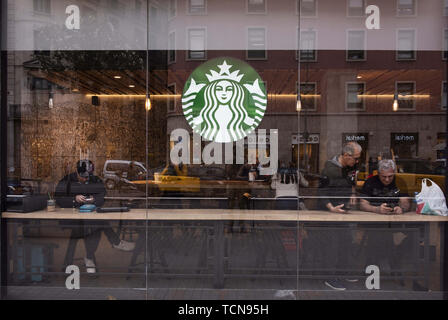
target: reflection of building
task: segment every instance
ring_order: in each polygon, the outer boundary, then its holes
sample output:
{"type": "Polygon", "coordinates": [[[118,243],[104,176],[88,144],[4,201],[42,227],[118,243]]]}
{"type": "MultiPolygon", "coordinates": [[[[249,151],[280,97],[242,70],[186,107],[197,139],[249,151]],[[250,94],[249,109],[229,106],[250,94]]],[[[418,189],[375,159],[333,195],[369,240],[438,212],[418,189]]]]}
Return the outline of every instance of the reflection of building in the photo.
{"type": "MultiPolygon", "coordinates": [[[[297,151],[301,150],[300,159],[310,161],[314,171],[318,171],[326,159],[339,151],[342,143],[350,136],[363,139],[358,141],[365,149],[362,155],[364,161],[376,156],[415,157],[436,160],[438,138],[445,130],[446,81],[445,76],[446,61],[442,48],[446,48],[447,38],[443,7],[446,3],[440,0],[430,8],[417,1],[403,2],[378,1],[378,5],[381,9],[381,30],[369,30],[365,29],[365,1],[343,1],[344,5],[338,7],[336,2],[308,1],[302,15],[300,49],[300,76],[302,99],[302,108],[299,127],[296,116],[297,72],[299,62],[293,46],[284,44],[285,39],[297,45],[299,41],[290,41],[296,38],[298,17],[290,3],[282,2],[274,9],[260,0],[250,13],[248,8],[233,16],[231,29],[238,28],[245,31],[245,38],[236,33],[230,51],[217,50],[219,46],[216,42],[223,30],[211,26],[211,20],[219,17],[217,5],[212,2],[198,1],[203,4],[201,15],[192,20],[188,4],[177,4],[177,10],[170,22],[170,46],[168,83],[180,94],[187,77],[202,61],[226,55],[245,60],[258,71],[267,85],[269,99],[267,112],[259,128],[279,128],[279,157],[284,161],[297,160],[297,151]],[[258,12],[274,16],[280,12],[284,16],[282,33],[271,24],[268,18],[259,28],[248,27],[258,12]],[[306,143],[298,148],[290,141],[299,132],[303,135],[315,134],[319,136],[319,143],[306,143]],[[401,135],[412,136],[413,140],[397,140],[401,135]],[[398,101],[398,111],[392,110],[395,96],[398,101]],[[430,21],[424,18],[428,15],[435,17],[430,21]],[[287,50],[274,50],[277,46],[287,50]]],[[[183,118],[180,99],[175,102],[176,108],[168,114],[168,131],[178,127],[189,128],[183,118]]]]}
{"type": "MultiPolygon", "coordinates": [[[[329,290],[322,291],[323,279],[332,278],[332,259],[326,253],[352,253],[349,264],[337,269],[334,275],[347,271],[347,279],[358,278],[362,287],[363,262],[381,267],[381,287],[399,291],[424,290],[427,297],[439,297],[447,269],[441,260],[448,252],[443,244],[444,218],[410,214],[394,216],[353,212],[349,215],[332,214],[318,210],[324,197],[340,198],[342,189],[323,193],[316,175],[309,175],[309,186],[297,188],[295,170],[281,170],[277,181],[268,176],[254,178],[255,166],[223,165],[168,165],[171,147],[191,146],[191,161],[213,144],[196,140],[182,111],[181,97],[187,80],[195,68],[213,58],[227,56],[245,61],[259,73],[267,89],[267,111],[258,129],[268,129],[264,142],[279,140],[278,156],[283,163],[293,160],[312,174],[321,171],[324,161],[340,151],[343,143],[356,140],[363,148],[361,163],[370,164],[367,171],[361,165],[359,179],[374,171],[376,155],[399,157],[400,189],[411,196],[420,189],[422,178],[433,172],[434,181],[444,187],[446,167],[429,168],[427,158],[446,162],[446,51],[442,54],[442,43],[447,44],[448,0],[375,0],[381,11],[381,27],[377,30],[366,29],[365,0],[20,0],[0,2],[8,8],[8,70],[2,69],[2,111],[8,111],[8,141],[2,155],[8,157],[8,184],[23,184],[27,188],[1,189],[3,197],[12,190],[22,199],[44,199],[61,177],[73,170],[77,159],[88,158],[94,161],[97,174],[102,175],[108,189],[106,206],[130,205],[133,212],[102,215],[122,236],[138,242],[130,263],[131,254],[116,254],[105,241],[99,241],[101,276],[88,284],[100,287],[88,293],[123,292],[122,287],[141,287],[141,279],[146,278],[146,290],[126,290],[122,297],[157,297],[211,295],[222,298],[244,296],[286,298],[285,292],[292,297],[329,297],[329,290]],[[68,4],[80,6],[80,30],[68,30],[64,24],[68,4]],[[301,199],[278,199],[297,195],[298,190],[308,211],[296,211],[301,199]],[[183,127],[183,138],[169,141],[170,132],[183,127]],[[133,171],[130,159],[140,162],[147,170],[133,171]],[[401,268],[395,269],[398,256],[407,256],[401,268]],[[413,288],[400,284],[409,277],[413,288]],[[152,110],[146,110],[146,101],[152,101],[152,110]],[[426,160],[404,159],[418,156],[426,160]],[[112,167],[102,165],[111,159],[112,167]],[[38,197],[27,195],[31,189],[38,197]]],[[[53,288],[60,294],[62,258],[74,237],[68,238],[70,230],[59,230],[78,210],[68,209],[22,215],[2,212],[1,266],[2,291],[23,298],[30,279],[44,279],[46,296],[53,288]]],[[[272,156],[276,150],[269,146],[253,148],[257,139],[250,138],[236,146],[230,161],[240,164],[238,153],[272,156]]],[[[77,215],[81,225],[99,224],[100,214],[77,215]]],[[[382,297],[381,289],[372,295],[364,291],[364,297],[382,297]]],[[[87,276],[81,264],[82,279],[87,276]]]]}
{"type": "MultiPolygon", "coordinates": [[[[13,93],[9,106],[9,140],[8,165],[15,170],[14,174],[26,178],[39,178],[45,181],[56,181],[72,168],[77,159],[81,157],[88,157],[93,160],[99,173],[105,161],[109,159],[121,159],[145,162],[145,95],[138,95],[145,87],[145,52],[138,53],[139,58],[135,59],[133,52],[130,56],[125,52],[94,52],[84,51],[76,53],[78,60],[65,63],[73,56],[68,52],[55,56],[47,56],[39,52],[35,53],[25,52],[10,54],[16,65],[9,65],[18,79],[25,79],[20,86],[13,82],[8,83],[13,93]],[[120,96],[114,94],[121,92],[120,96]]],[[[165,131],[166,119],[165,98],[157,98],[153,99],[153,107],[158,111],[149,113],[149,137],[148,154],[151,167],[162,166],[165,162],[165,131]]],[[[166,70],[158,69],[156,78],[166,84],[166,70]]],[[[149,60],[156,65],[160,57],[156,55],[149,60]]]]}
{"type": "MultiPolygon", "coordinates": [[[[369,156],[390,155],[391,149],[395,149],[395,155],[401,157],[418,157],[436,159],[436,150],[432,149],[437,143],[437,136],[445,130],[444,110],[441,106],[443,71],[444,62],[440,58],[440,52],[419,52],[419,60],[407,65],[411,68],[404,72],[400,63],[393,61],[394,52],[368,52],[373,60],[377,54],[381,60],[392,60],[389,66],[383,66],[379,69],[375,62],[366,61],[352,69],[335,70],[325,59],[342,54],[338,52],[319,52],[322,62],[318,61],[307,71],[308,75],[306,82],[312,82],[316,87],[313,97],[316,101],[311,110],[302,109],[301,118],[301,130],[303,134],[306,120],[307,133],[318,133],[320,137],[320,155],[321,163],[331,154],[338,152],[343,136],[354,136],[367,149],[369,156]],[[399,110],[394,112],[392,108],[396,84],[412,84],[412,92],[405,93],[398,90],[399,110]],[[393,136],[399,133],[415,135],[414,141],[404,140],[397,144],[398,140],[393,136]],[[350,87],[352,83],[361,85],[361,91],[352,92],[350,87]],[[418,145],[411,151],[406,151],[418,140],[418,145]],[[353,106],[349,102],[353,100],[360,101],[353,106]],[[406,101],[406,105],[400,106],[401,100],[406,101]]],[[[286,161],[291,159],[290,148],[291,137],[297,134],[297,119],[295,109],[295,100],[294,85],[297,74],[295,70],[289,69],[291,63],[277,64],[277,69],[264,69],[268,61],[290,61],[295,52],[269,52],[270,59],[264,63],[248,61],[258,70],[267,85],[269,99],[267,113],[259,128],[279,128],[280,151],[278,155],[286,161]]],[[[182,82],[186,80],[174,81],[182,76],[187,77],[189,72],[181,67],[189,68],[191,62],[179,62],[169,67],[169,83],[174,83],[177,89],[177,94],[181,94],[182,82]]],[[[188,128],[181,112],[181,104],[179,98],[176,102],[176,112],[169,112],[168,130],[180,127],[188,128]]],[[[301,79],[304,80],[304,67],[302,62],[301,79]]],[[[236,54],[232,55],[240,56],[245,53],[236,54]]],[[[227,52],[222,55],[231,54],[227,52]]]]}
{"type": "MultiPolygon", "coordinates": [[[[279,129],[279,158],[283,161],[300,159],[300,163],[308,162],[311,171],[318,172],[328,157],[338,152],[342,143],[353,137],[365,147],[362,158],[393,154],[399,157],[439,158],[444,135],[446,104],[445,51],[448,34],[444,20],[444,1],[434,1],[434,6],[425,6],[422,1],[394,2],[382,0],[377,2],[381,10],[381,30],[365,29],[364,1],[303,1],[299,32],[299,18],[296,1],[235,1],[227,2],[228,8],[234,8],[231,24],[220,2],[203,0],[189,1],[170,0],[155,2],[135,1],[129,6],[123,1],[74,1],[81,9],[82,27],[78,34],[64,29],[65,7],[73,1],[42,1],[29,2],[15,1],[8,9],[14,12],[15,19],[10,22],[12,43],[35,49],[58,49],[62,43],[59,35],[66,35],[83,49],[92,49],[92,43],[84,36],[85,29],[102,31],[104,42],[96,44],[103,49],[136,49],[141,60],[134,64],[130,55],[111,62],[108,70],[87,65],[75,76],[68,70],[57,70],[43,74],[31,58],[16,52],[10,54],[10,63],[16,70],[9,83],[15,96],[10,98],[11,110],[20,106],[22,113],[15,114],[15,121],[21,117],[31,121],[24,109],[37,105],[48,106],[47,96],[53,93],[56,109],[64,102],[77,102],[91,108],[90,95],[98,95],[103,106],[119,105],[127,121],[113,123],[133,128],[122,134],[133,142],[105,143],[100,145],[103,159],[112,157],[112,150],[121,150],[123,156],[143,161],[142,105],[146,92],[146,70],[145,57],[146,35],[149,29],[150,67],[149,88],[154,106],[151,118],[150,153],[156,150],[149,158],[159,165],[167,158],[168,136],[176,128],[190,129],[183,115],[180,98],[187,78],[194,69],[208,59],[227,55],[246,61],[262,76],[269,94],[267,112],[259,128],[266,129],[279,129]],[[299,124],[296,109],[297,83],[300,76],[302,107],[299,124]],[[31,88],[32,95],[15,84],[22,75],[24,64],[29,78],[22,88],[31,88]],[[40,37],[45,28],[59,26],[58,33],[47,33],[45,39],[40,37]],[[134,99],[118,98],[113,95],[139,95],[134,99]],[[398,110],[394,113],[392,106],[396,94],[398,99],[398,110]],[[308,136],[305,143],[297,143],[297,135],[308,136]],[[413,136],[413,140],[399,139],[400,135],[413,136]],[[44,81],[34,79],[45,79],[56,85],[51,88],[44,81]]],[[[34,149],[19,150],[10,144],[9,161],[16,163],[34,149]]],[[[36,120],[39,124],[49,120],[53,129],[54,124],[46,112],[36,120]]],[[[90,128],[84,131],[86,140],[96,132],[90,128]]],[[[41,158],[42,142],[37,141],[41,151],[33,153],[41,158]]],[[[70,67],[76,55],[67,58],[70,67]]],[[[100,112],[98,116],[105,118],[109,112],[100,112]]],[[[101,138],[106,140],[112,136],[106,134],[101,138]]],[[[89,116],[96,114],[86,111],[89,116]]]]}

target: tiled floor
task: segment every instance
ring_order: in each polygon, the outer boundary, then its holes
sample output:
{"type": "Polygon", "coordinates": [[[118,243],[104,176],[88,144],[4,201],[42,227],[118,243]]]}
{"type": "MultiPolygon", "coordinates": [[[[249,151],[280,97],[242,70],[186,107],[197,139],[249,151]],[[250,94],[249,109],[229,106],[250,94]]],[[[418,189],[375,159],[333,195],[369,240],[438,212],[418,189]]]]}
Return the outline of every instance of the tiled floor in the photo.
{"type": "Polygon", "coordinates": [[[367,290],[363,285],[362,281],[355,283],[347,283],[345,291],[335,291],[326,287],[321,280],[304,280],[299,282],[300,290],[290,289],[291,284],[280,287],[281,282],[270,282],[266,280],[254,281],[249,280],[227,281],[224,289],[202,286],[193,280],[175,279],[166,280],[162,279],[144,281],[140,278],[123,281],[115,281],[111,278],[105,279],[100,276],[95,279],[81,279],[81,288],[77,290],[69,290],[65,288],[63,281],[57,281],[53,283],[17,286],[8,286],[7,291],[7,299],[18,300],[22,299],[33,300],[70,300],[74,299],[93,300],[207,300],[322,300],[370,300],[374,299],[385,300],[443,300],[443,292],[419,291],[413,291],[393,281],[383,281],[381,290],[367,290]]]}
{"type": "Polygon", "coordinates": [[[44,287],[19,287],[16,286],[8,288],[8,294],[7,299],[20,300],[71,300],[75,299],[90,300],[143,300],[147,299],[152,300],[275,300],[279,299],[290,300],[370,300],[374,299],[387,300],[440,300],[444,298],[441,292],[407,292],[385,291],[358,291],[358,290],[338,292],[325,290],[307,291],[285,290],[243,290],[221,289],[198,289],[166,288],[150,289],[146,290],[138,288],[134,289],[100,288],[82,288],[79,290],[68,290],[64,288],[44,287]]]}

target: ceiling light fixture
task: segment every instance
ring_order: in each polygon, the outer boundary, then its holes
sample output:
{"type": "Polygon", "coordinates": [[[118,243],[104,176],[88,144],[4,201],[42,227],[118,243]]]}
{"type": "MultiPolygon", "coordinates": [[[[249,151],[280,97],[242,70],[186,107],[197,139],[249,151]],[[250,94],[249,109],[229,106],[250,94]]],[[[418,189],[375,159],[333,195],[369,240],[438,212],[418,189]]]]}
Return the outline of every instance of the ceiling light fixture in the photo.
{"type": "Polygon", "coordinates": [[[398,95],[395,91],[393,105],[393,110],[394,112],[398,110],[398,95]]]}
{"type": "Polygon", "coordinates": [[[150,111],[152,107],[151,105],[150,96],[151,95],[147,94],[145,103],[145,107],[146,111],[150,111]]]}

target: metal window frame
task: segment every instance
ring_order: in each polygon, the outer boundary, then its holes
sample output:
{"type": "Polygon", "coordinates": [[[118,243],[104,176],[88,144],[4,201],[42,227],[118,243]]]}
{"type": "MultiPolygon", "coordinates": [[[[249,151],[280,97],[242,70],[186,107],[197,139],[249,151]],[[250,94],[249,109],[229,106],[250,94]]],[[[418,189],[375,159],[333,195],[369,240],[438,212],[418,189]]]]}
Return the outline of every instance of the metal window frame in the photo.
{"type": "MultiPolygon", "coordinates": [[[[7,71],[7,44],[6,40],[7,30],[7,0],[0,0],[0,19],[1,23],[0,30],[0,76],[1,82],[0,86],[1,90],[0,95],[0,176],[0,218],[6,209],[7,179],[7,170],[6,166],[7,158],[7,71]]],[[[7,260],[7,230],[5,221],[2,217],[0,220],[0,299],[5,299],[7,292],[7,277],[9,270],[7,260]]]]}
{"type": "Polygon", "coordinates": [[[360,84],[363,86],[363,94],[365,94],[366,90],[366,82],[364,81],[346,81],[345,84],[345,111],[348,112],[362,112],[366,111],[366,99],[363,97],[361,97],[362,103],[362,109],[357,109],[349,108],[348,103],[348,91],[349,85],[353,85],[360,84]]]}

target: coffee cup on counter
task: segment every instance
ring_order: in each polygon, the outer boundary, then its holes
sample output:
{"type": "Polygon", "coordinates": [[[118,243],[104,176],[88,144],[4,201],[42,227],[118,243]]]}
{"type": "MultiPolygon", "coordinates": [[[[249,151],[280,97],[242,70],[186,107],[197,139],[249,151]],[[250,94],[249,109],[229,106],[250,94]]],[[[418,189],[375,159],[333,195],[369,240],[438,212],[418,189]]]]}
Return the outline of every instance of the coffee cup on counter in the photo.
{"type": "Polygon", "coordinates": [[[47,200],[47,211],[51,212],[55,211],[56,207],[56,203],[55,200],[50,199],[52,200],[47,200]]]}

